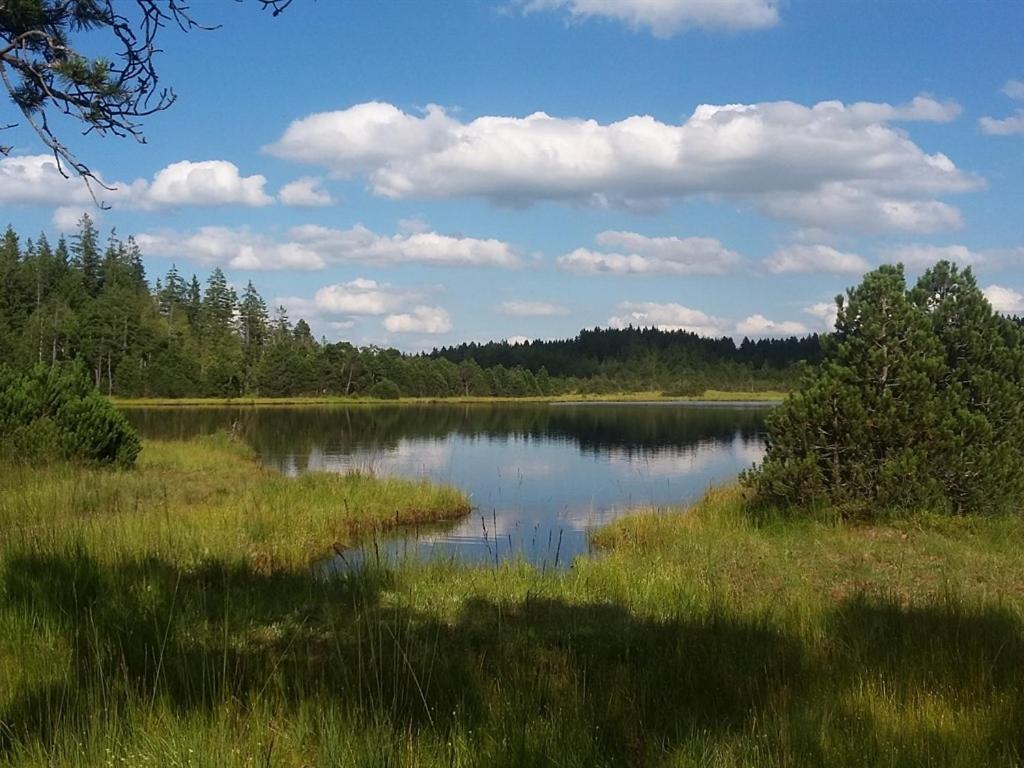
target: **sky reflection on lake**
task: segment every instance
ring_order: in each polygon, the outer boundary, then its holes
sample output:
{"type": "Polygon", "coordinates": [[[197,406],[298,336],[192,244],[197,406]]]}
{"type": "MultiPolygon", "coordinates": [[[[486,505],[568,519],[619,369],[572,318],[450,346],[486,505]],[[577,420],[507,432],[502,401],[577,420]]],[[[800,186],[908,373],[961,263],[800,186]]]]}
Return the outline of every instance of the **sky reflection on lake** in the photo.
{"type": "Polygon", "coordinates": [[[470,494],[476,511],[461,522],[406,532],[345,556],[350,565],[363,557],[448,556],[488,562],[521,556],[542,567],[566,566],[588,549],[587,531],[639,506],[661,507],[694,501],[710,485],[727,481],[762,457],[764,408],[683,404],[528,405],[458,405],[233,409],[140,409],[127,412],[145,436],[184,437],[238,424],[264,462],[288,474],[316,471],[346,472],[356,470],[430,479],[454,484],[470,494]]]}

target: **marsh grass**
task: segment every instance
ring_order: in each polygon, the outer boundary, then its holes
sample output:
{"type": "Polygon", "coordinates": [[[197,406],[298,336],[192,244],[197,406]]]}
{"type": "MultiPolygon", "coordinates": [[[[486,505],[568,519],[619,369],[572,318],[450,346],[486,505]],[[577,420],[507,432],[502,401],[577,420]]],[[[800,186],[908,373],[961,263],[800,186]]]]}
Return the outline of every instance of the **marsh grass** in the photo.
{"type": "Polygon", "coordinates": [[[320,472],[290,478],[261,466],[248,448],[222,433],[189,441],[147,441],[136,471],[107,471],[65,464],[51,464],[38,467],[5,465],[0,472],[0,542],[36,546],[74,544],[102,560],[114,560],[125,555],[151,555],[186,566],[209,560],[246,563],[259,570],[298,569],[329,556],[336,547],[349,547],[365,536],[398,526],[460,518],[470,512],[469,500],[458,490],[426,481],[376,476],[367,472],[342,475],[320,472]]]}
{"type": "Polygon", "coordinates": [[[309,571],[299,545],[323,520],[317,479],[308,487],[255,473],[245,453],[229,461],[217,443],[183,452],[172,446],[151,450],[138,474],[99,476],[71,467],[5,478],[0,571],[0,763],[42,765],[640,766],[1019,765],[1024,753],[1024,526],[1018,518],[959,520],[920,517],[871,525],[746,517],[737,488],[717,489],[689,511],[638,513],[595,534],[596,556],[577,560],[570,572],[543,573],[521,562],[477,568],[444,561],[375,567],[323,578],[309,571]],[[224,533],[253,499],[275,511],[302,505],[287,546],[274,534],[224,533]],[[166,492],[171,523],[145,507],[166,492]],[[275,555],[272,566],[249,552],[255,540],[275,555]],[[189,533],[176,532],[175,513],[187,520],[189,533]],[[21,533],[6,535],[21,514],[21,533]]]}

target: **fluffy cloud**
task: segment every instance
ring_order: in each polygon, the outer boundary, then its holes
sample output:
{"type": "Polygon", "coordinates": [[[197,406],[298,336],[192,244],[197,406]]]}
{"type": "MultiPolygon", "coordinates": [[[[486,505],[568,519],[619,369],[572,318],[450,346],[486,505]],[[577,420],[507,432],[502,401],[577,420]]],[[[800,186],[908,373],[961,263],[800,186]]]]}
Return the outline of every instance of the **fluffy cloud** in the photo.
{"type": "Polygon", "coordinates": [[[1020,100],[1024,100],[1024,81],[1010,78],[1001,90],[1003,94],[1012,99],[1020,100]]]}
{"type": "Polygon", "coordinates": [[[994,309],[998,312],[1006,314],[1015,314],[1024,313],[1024,295],[1012,289],[999,285],[993,284],[984,288],[984,294],[994,309]]]}
{"type": "Polygon", "coordinates": [[[1014,115],[1006,118],[1000,119],[984,116],[979,119],[979,126],[982,132],[988,135],[1005,136],[1019,134],[1024,134],[1024,110],[1018,109],[1014,115]]]}
{"type": "Polygon", "coordinates": [[[645,274],[657,273],[680,274],[724,274],[732,270],[741,260],[738,254],[728,249],[718,239],[698,237],[681,238],[675,237],[647,237],[633,232],[607,231],[598,234],[596,239],[599,245],[611,250],[601,251],[579,248],[559,258],[558,262],[564,269],[578,273],[645,274]]]}
{"type": "Polygon", "coordinates": [[[383,324],[385,329],[394,333],[411,333],[440,334],[449,332],[452,328],[451,318],[446,310],[440,307],[421,305],[415,307],[409,312],[405,313],[388,315],[385,319],[383,324]]]}
{"type": "Polygon", "coordinates": [[[621,314],[609,318],[608,325],[614,328],[623,328],[630,325],[645,327],[653,326],[665,330],[683,330],[709,337],[720,337],[728,334],[730,327],[729,322],[677,303],[631,302],[623,302],[617,306],[621,314]]]}
{"type": "Polygon", "coordinates": [[[868,188],[844,182],[826,182],[813,193],[781,191],[775,195],[762,197],[758,203],[761,210],[774,218],[793,221],[805,227],[825,232],[841,230],[862,233],[873,233],[897,231],[927,233],[960,229],[964,224],[958,208],[938,200],[895,199],[868,188]]]}
{"type": "Polygon", "coordinates": [[[962,266],[983,266],[989,269],[1017,266],[1024,262],[1024,247],[975,250],[961,244],[940,246],[925,244],[909,244],[882,250],[882,256],[885,261],[895,263],[902,263],[910,267],[927,268],[942,260],[952,261],[962,266]]]}
{"type": "Polygon", "coordinates": [[[327,166],[342,177],[358,171],[371,171],[389,163],[420,155],[430,155],[444,149],[451,143],[453,126],[459,125],[438,106],[429,104],[422,117],[407,114],[391,104],[379,102],[364,102],[344,110],[316,113],[291,123],[280,140],[266,148],[271,154],[307,163],[327,166]]]}
{"type": "Polygon", "coordinates": [[[283,186],[278,193],[278,198],[281,203],[287,206],[298,207],[321,207],[333,205],[334,201],[329,192],[324,188],[320,179],[313,177],[303,177],[283,186]]]}
{"type": "Polygon", "coordinates": [[[347,282],[327,285],[317,290],[312,298],[292,297],[275,298],[275,303],[285,306],[292,316],[300,316],[334,331],[351,329],[355,324],[355,318],[383,316],[382,327],[392,333],[408,333],[437,334],[446,333],[453,328],[449,313],[443,308],[419,303],[423,297],[418,290],[397,287],[365,278],[357,278],[347,282]]]}
{"type": "Polygon", "coordinates": [[[98,210],[95,206],[80,206],[68,205],[55,208],[52,218],[52,223],[60,232],[65,233],[77,232],[79,222],[84,214],[88,213],[95,224],[102,219],[102,210],[98,210]]]}
{"type": "Polygon", "coordinates": [[[853,253],[842,252],[830,246],[824,245],[814,245],[795,244],[778,249],[762,263],[771,274],[802,273],[812,273],[823,272],[845,274],[861,274],[870,269],[869,263],[862,257],[853,253]]]}
{"type": "Polygon", "coordinates": [[[169,231],[138,234],[136,239],[141,249],[148,254],[173,258],[184,258],[207,265],[222,265],[237,269],[254,270],[319,270],[326,267],[327,261],[321,253],[299,242],[278,242],[266,236],[250,232],[247,228],[236,228],[209,226],[188,233],[169,231]]]}
{"type": "Polygon", "coordinates": [[[737,323],[676,303],[634,302],[624,302],[617,305],[620,313],[609,318],[608,325],[613,328],[623,328],[631,325],[635,327],[656,327],[667,331],[682,330],[708,337],[720,337],[729,335],[759,337],[770,336],[786,336],[807,334],[808,330],[804,324],[793,321],[773,321],[760,314],[754,314],[737,323]]]}
{"type": "Polygon", "coordinates": [[[955,245],[939,246],[923,244],[910,244],[886,249],[881,253],[886,262],[899,263],[912,267],[930,267],[940,260],[946,260],[957,263],[963,266],[974,266],[984,263],[987,259],[983,253],[974,251],[963,245],[955,245]]]}
{"type": "MultiPolygon", "coordinates": [[[[1018,134],[1024,134],[1024,109],[1018,109],[1013,116],[1001,119],[985,116],[980,118],[978,122],[980,130],[987,135],[1004,136],[1018,134]]],[[[1024,99],[1024,81],[1011,79],[1004,86],[1000,91],[1010,99],[1020,100],[1024,99]]]]}
{"type": "Polygon", "coordinates": [[[362,277],[345,283],[338,283],[320,288],[311,298],[288,296],[274,299],[274,303],[284,305],[293,316],[301,316],[321,327],[328,328],[335,332],[351,329],[355,324],[355,317],[384,316],[381,324],[387,332],[397,333],[442,334],[452,330],[452,318],[443,307],[417,303],[423,298],[418,290],[398,288],[362,277]]]}
{"type": "Polygon", "coordinates": [[[146,189],[139,204],[144,207],[210,206],[237,205],[256,207],[272,204],[274,200],[263,191],[267,179],[261,175],[243,177],[234,163],[218,160],[197,162],[183,161],[171,164],[156,173],[146,189]]]}
{"type": "Polygon", "coordinates": [[[289,269],[320,270],[333,263],[395,264],[414,263],[454,266],[515,267],[521,262],[513,248],[504,242],[426,232],[388,236],[377,234],[360,225],[344,230],[309,225],[292,228],[283,240],[251,232],[248,228],[204,227],[194,232],[167,231],[141,234],[136,239],[146,252],[162,256],[187,258],[207,264],[223,264],[237,269],[260,270],[278,270],[289,269]]]}
{"type": "Polygon", "coordinates": [[[350,282],[325,286],[317,291],[313,300],[313,307],[317,313],[329,315],[381,315],[399,310],[409,297],[407,293],[393,289],[389,286],[379,284],[373,280],[358,278],[350,282]]]}
{"type": "Polygon", "coordinates": [[[413,262],[449,266],[478,266],[512,268],[520,265],[520,257],[509,244],[498,240],[445,235],[434,232],[416,232],[386,236],[376,234],[361,225],[345,230],[309,225],[291,229],[292,238],[320,252],[332,261],[358,261],[368,263],[400,263],[413,262]]]}
{"type": "Polygon", "coordinates": [[[375,195],[394,199],[480,197],[502,205],[525,206],[540,200],[559,200],[591,205],[649,209],[674,199],[712,195],[751,203],[769,215],[827,229],[930,231],[959,227],[959,212],[937,198],[977,188],[981,181],[957,168],[945,154],[924,152],[892,121],[951,121],[959,112],[959,105],[921,96],[906,104],[822,102],[810,107],[791,102],[699,106],[681,125],[662,123],[651,116],[634,116],[606,125],[593,120],[553,117],[540,112],[523,117],[485,116],[464,123],[433,105],[421,115],[407,114],[389,103],[369,102],[338,111],[319,113],[294,121],[268,151],[282,157],[323,166],[339,177],[364,172],[375,195]]]}
{"type": "Polygon", "coordinates": [[[502,301],[497,310],[500,314],[519,317],[542,317],[564,315],[569,314],[569,310],[561,305],[547,302],[518,300],[502,301]]]}
{"type": "Polygon", "coordinates": [[[753,314],[738,323],[735,330],[738,335],[754,337],[777,336],[796,336],[808,334],[808,328],[804,324],[794,321],[773,321],[760,314],[753,314]]]}
{"type": "MultiPolygon", "coordinates": [[[[258,175],[243,177],[236,166],[230,162],[214,160],[199,162],[183,161],[169,165],[156,173],[150,181],[140,179],[130,182],[100,180],[110,190],[94,185],[97,197],[115,208],[133,208],[147,210],[172,207],[237,205],[260,206],[271,204],[274,200],[264,192],[265,177],[258,175]]],[[[24,205],[91,206],[94,202],[86,184],[77,176],[65,178],[51,154],[0,158],[0,203],[24,205]]]]}
{"type": "Polygon", "coordinates": [[[830,331],[834,330],[838,312],[838,308],[835,302],[818,302],[804,308],[803,312],[818,319],[826,331],[830,331]]]}
{"type": "Polygon", "coordinates": [[[648,29],[655,37],[664,38],[672,36],[687,28],[721,29],[734,30],[761,29],[775,26],[779,20],[776,0],[665,0],[527,0],[521,3],[524,12],[563,10],[574,20],[596,18],[622,22],[634,29],[648,29]]]}
{"type": "MultiPolygon", "coordinates": [[[[93,206],[93,201],[86,184],[76,177],[68,178],[63,175],[53,155],[37,155],[6,157],[0,158],[0,204],[25,205],[93,206]]],[[[105,190],[97,189],[107,195],[105,190]]]]}
{"type": "Polygon", "coordinates": [[[428,222],[422,216],[411,216],[413,217],[401,218],[398,222],[398,227],[399,231],[405,234],[418,234],[428,232],[431,228],[428,222]]]}

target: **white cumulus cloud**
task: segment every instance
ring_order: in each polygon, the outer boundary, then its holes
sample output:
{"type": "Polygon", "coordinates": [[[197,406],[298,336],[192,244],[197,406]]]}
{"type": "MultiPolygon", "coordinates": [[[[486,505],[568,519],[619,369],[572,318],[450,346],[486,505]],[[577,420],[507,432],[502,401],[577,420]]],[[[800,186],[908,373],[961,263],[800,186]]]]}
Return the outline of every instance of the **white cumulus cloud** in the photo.
{"type": "Polygon", "coordinates": [[[321,253],[299,242],[291,241],[279,242],[267,236],[251,232],[247,227],[235,228],[215,226],[206,226],[191,232],[179,232],[170,230],[142,233],[136,236],[136,240],[144,253],[172,258],[184,258],[206,265],[219,265],[248,270],[319,270],[326,267],[327,261],[321,253]]]}
{"type": "Polygon", "coordinates": [[[636,327],[656,327],[662,330],[673,331],[681,330],[707,337],[740,336],[758,337],[802,335],[808,333],[807,325],[794,321],[773,321],[761,314],[753,314],[738,322],[714,316],[699,310],[676,303],[636,302],[623,302],[618,305],[619,313],[608,318],[608,325],[613,328],[636,327]]]}
{"type": "Polygon", "coordinates": [[[61,233],[72,233],[78,231],[78,225],[83,215],[88,214],[94,223],[98,223],[102,218],[102,210],[98,210],[95,206],[85,206],[65,205],[56,208],[52,216],[52,223],[61,233]]]}
{"type": "Polygon", "coordinates": [[[1010,79],[1005,84],[1001,90],[1003,94],[1012,99],[1020,100],[1024,100],[1024,80],[1014,79],[1010,79]]]}
{"type": "Polygon", "coordinates": [[[384,327],[387,331],[395,333],[411,333],[440,334],[449,332],[452,328],[452,322],[449,314],[444,308],[421,305],[413,308],[410,312],[388,315],[383,322],[384,327]]]}
{"type": "Polygon", "coordinates": [[[838,314],[838,305],[833,301],[831,302],[818,302],[803,308],[803,312],[818,319],[825,330],[830,332],[834,329],[838,314]]]}
{"type": "Polygon", "coordinates": [[[717,196],[752,204],[768,215],[826,229],[929,232],[961,226],[960,212],[939,197],[979,188],[981,180],[959,169],[945,154],[924,152],[894,121],[948,121],[960,113],[957,103],[920,96],[905,104],[821,102],[810,107],[788,101],[753,104],[701,105],[681,124],[665,123],[645,114],[606,124],[590,119],[553,117],[540,111],[523,117],[482,116],[465,123],[434,105],[421,114],[409,114],[388,103],[369,102],[338,111],[319,113],[294,121],[268,150],[275,155],[321,166],[338,176],[366,173],[372,193],[392,199],[482,197],[497,204],[522,207],[546,199],[589,205],[652,209],[678,198],[717,196]]]}
{"type": "Polygon", "coordinates": [[[569,314],[569,309],[557,303],[523,300],[508,300],[500,303],[497,310],[500,314],[519,317],[540,317],[564,315],[569,314]]]}
{"type": "Polygon", "coordinates": [[[816,273],[861,274],[870,269],[870,265],[861,255],[840,251],[828,245],[793,244],[778,249],[762,263],[771,274],[804,273],[816,273]]]}
{"type": "Polygon", "coordinates": [[[772,27],[779,23],[778,3],[774,0],[528,0],[520,3],[524,12],[563,10],[573,21],[595,18],[621,22],[634,29],[646,29],[655,37],[668,38],[688,28],[736,30],[754,30],[772,27]]]}
{"type": "MultiPolygon", "coordinates": [[[[1001,136],[1024,134],[1024,109],[1017,109],[1013,115],[1002,119],[986,116],[979,118],[978,123],[981,132],[988,135],[1001,136]]],[[[1000,91],[1010,99],[1024,100],[1024,81],[1016,79],[1009,79],[1000,91]]]]}
{"type": "Polygon", "coordinates": [[[982,132],[988,135],[1001,136],[1006,136],[1018,134],[1024,134],[1024,110],[1018,109],[1013,115],[1002,119],[985,116],[979,118],[979,126],[982,132]]]}
{"type": "MultiPolygon", "coordinates": [[[[86,207],[95,206],[86,184],[77,176],[65,177],[52,154],[0,157],[0,204],[19,205],[49,205],[86,207]]],[[[112,193],[97,187],[97,192],[103,197],[121,199],[129,190],[130,185],[106,182],[100,174],[99,179],[109,186],[117,185],[122,189],[117,193],[112,193]]]]}
{"type": "Polygon", "coordinates": [[[328,285],[318,290],[314,296],[313,307],[318,313],[330,315],[381,315],[400,309],[409,297],[408,293],[394,289],[390,286],[368,279],[359,278],[345,283],[328,285]]]}
{"type": "Polygon", "coordinates": [[[391,236],[379,235],[360,225],[347,230],[342,230],[312,225],[293,228],[290,233],[292,238],[322,253],[333,261],[358,261],[368,263],[401,263],[412,262],[447,266],[494,267],[512,268],[520,265],[520,258],[513,247],[503,241],[442,234],[435,232],[417,232],[397,234],[391,236]]]}
{"type": "MultiPolygon", "coordinates": [[[[212,160],[199,162],[184,161],[171,164],[156,172],[151,180],[140,179],[130,182],[108,180],[97,174],[101,184],[94,185],[97,198],[115,208],[151,210],[187,206],[223,206],[227,205],[264,206],[274,202],[264,191],[266,180],[262,175],[243,176],[237,166],[227,161],[212,160]]],[[[94,201],[84,181],[77,176],[65,177],[51,154],[0,158],[0,203],[16,205],[94,206],[94,201]]]]}
{"type": "Polygon", "coordinates": [[[961,229],[964,223],[958,208],[939,200],[901,199],[890,197],[866,186],[844,182],[825,182],[813,193],[781,191],[774,195],[766,195],[760,199],[759,206],[763,212],[775,218],[797,222],[804,227],[824,231],[849,231],[865,233],[896,232],[913,232],[926,233],[961,229]]]}
{"type": "Polygon", "coordinates": [[[728,321],[707,314],[701,311],[676,303],[634,302],[623,302],[618,305],[619,314],[609,318],[608,325],[613,328],[623,328],[628,326],[657,327],[663,330],[684,330],[704,336],[717,337],[728,335],[730,328],[728,321]]]}
{"type": "Polygon", "coordinates": [[[560,257],[557,262],[566,270],[588,274],[649,274],[656,273],[718,275],[728,273],[741,262],[741,257],[714,238],[698,237],[648,237],[637,233],[620,231],[605,231],[597,235],[597,243],[608,250],[602,251],[580,248],[560,257]]]}
{"type": "Polygon", "coordinates": [[[331,195],[323,186],[322,180],[314,177],[304,177],[283,185],[278,194],[278,199],[284,205],[294,207],[323,207],[332,205],[334,201],[331,195]]]}
{"type": "Polygon", "coordinates": [[[983,293],[994,309],[998,312],[1005,314],[1017,314],[1024,313],[1024,295],[1017,291],[1010,288],[994,284],[985,287],[983,293]]]}
{"type": "Polygon", "coordinates": [[[886,262],[901,263],[911,267],[931,267],[937,262],[943,260],[954,262],[962,266],[974,266],[986,262],[986,256],[963,245],[952,245],[940,246],[925,244],[908,244],[885,249],[881,254],[886,262]]]}
{"type": "Polygon", "coordinates": [[[187,258],[207,264],[220,264],[247,270],[284,270],[288,269],[319,270],[330,264],[355,263],[382,265],[408,263],[476,267],[517,267],[521,262],[511,245],[497,240],[444,235],[433,232],[423,232],[411,234],[379,235],[360,225],[344,230],[312,225],[293,227],[283,239],[256,233],[245,227],[204,227],[192,232],[160,231],[138,235],[137,240],[145,252],[163,256],[187,258]]]}
{"type": "Polygon", "coordinates": [[[202,162],[183,161],[170,164],[156,173],[142,197],[141,207],[209,206],[238,205],[257,207],[273,204],[273,199],[264,192],[266,177],[259,175],[244,177],[235,164],[221,160],[200,161],[202,162]]]}
{"type": "Polygon", "coordinates": [[[881,254],[885,261],[893,263],[902,263],[910,267],[929,268],[942,259],[964,266],[983,266],[988,269],[996,269],[1024,265],[1024,247],[992,248],[977,250],[962,244],[941,245],[921,244],[907,244],[884,249],[881,254]]]}
{"type": "Polygon", "coordinates": [[[800,322],[792,321],[773,321],[761,314],[754,314],[737,323],[735,331],[738,335],[753,337],[778,336],[798,336],[808,334],[808,327],[800,322]]]}
{"type": "Polygon", "coordinates": [[[301,316],[333,331],[350,329],[354,326],[357,318],[382,317],[381,326],[390,333],[442,334],[452,330],[452,320],[446,309],[421,303],[424,298],[420,290],[399,287],[365,278],[357,278],[351,281],[323,286],[310,298],[295,296],[277,298],[275,302],[286,307],[292,316],[301,316]]]}
{"type": "Polygon", "coordinates": [[[360,277],[349,281],[325,285],[318,289],[312,297],[292,296],[276,297],[274,304],[284,306],[293,318],[301,317],[321,328],[326,328],[334,332],[350,329],[356,325],[357,318],[382,317],[391,313],[400,312],[421,299],[421,293],[414,289],[399,287],[360,277]]]}

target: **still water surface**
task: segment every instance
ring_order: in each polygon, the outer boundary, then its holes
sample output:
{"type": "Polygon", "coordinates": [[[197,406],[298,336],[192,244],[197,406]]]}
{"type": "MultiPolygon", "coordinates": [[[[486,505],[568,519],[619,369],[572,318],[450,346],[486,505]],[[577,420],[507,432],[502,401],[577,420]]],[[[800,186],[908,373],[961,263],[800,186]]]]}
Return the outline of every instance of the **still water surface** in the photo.
{"type": "Polygon", "coordinates": [[[476,511],[460,522],[405,532],[346,555],[346,561],[357,562],[361,557],[446,556],[492,562],[521,556],[541,567],[563,567],[588,550],[587,531],[641,505],[663,506],[693,501],[711,484],[728,480],[763,456],[763,404],[652,403],[648,404],[546,404],[358,406],[246,408],[134,408],[125,412],[145,437],[184,438],[236,426],[266,464],[290,475],[317,470],[340,472],[366,470],[451,483],[469,493],[476,511]]]}

